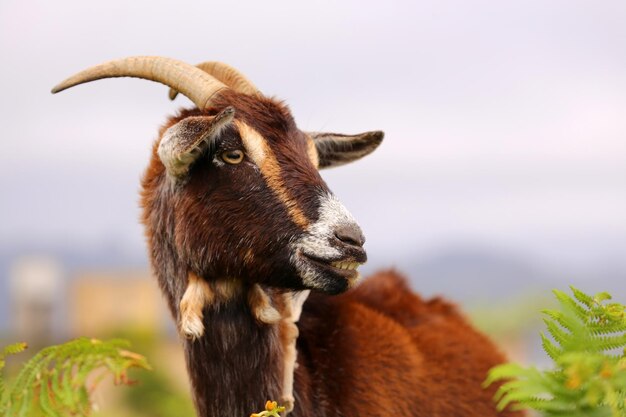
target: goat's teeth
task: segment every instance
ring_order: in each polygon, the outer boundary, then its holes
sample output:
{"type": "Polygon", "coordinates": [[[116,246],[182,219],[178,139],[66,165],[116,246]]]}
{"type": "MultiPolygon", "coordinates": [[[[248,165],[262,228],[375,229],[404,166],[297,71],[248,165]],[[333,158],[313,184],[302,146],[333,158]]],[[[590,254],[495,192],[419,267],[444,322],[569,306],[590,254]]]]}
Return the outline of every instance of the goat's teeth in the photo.
{"type": "Polygon", "coordinates": [[[332,266],[339,269],[346,270],[356,270],[360,265],[359,263],[355,262],[340,261],[336,261],[331,263],[332,266]]]}

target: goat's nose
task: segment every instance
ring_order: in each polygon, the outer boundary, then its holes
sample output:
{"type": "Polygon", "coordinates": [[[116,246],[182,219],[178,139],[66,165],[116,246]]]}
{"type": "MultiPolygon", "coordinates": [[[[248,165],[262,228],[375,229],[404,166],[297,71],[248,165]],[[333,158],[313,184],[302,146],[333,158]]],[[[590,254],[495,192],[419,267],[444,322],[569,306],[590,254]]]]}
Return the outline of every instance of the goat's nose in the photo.
{"type": "Polygon", "coordinates": [[[334,233],[336,238],[346,244],[354,246],[362,247],[365,242],[365,238],[360,228],[356,225],[347,224],[349,225],[342,225],[336,228],[334,233]]]}

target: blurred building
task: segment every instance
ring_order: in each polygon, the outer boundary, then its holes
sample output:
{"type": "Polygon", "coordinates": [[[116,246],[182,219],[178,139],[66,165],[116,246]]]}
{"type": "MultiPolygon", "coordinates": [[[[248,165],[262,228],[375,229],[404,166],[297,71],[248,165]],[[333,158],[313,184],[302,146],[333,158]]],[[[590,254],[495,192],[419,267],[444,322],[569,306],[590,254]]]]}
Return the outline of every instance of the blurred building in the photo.
{"type": "Polygon", "coordinates": [[[9,274],[12,317],[11,323],[12,329],[18,339],[27,341],[31,344],[42,344],[51,339],[54,333],[54,318],[58,316],[59,307],[57,300],[63,285],[65,273],[60,263],[52,257],[42,256],[24,256],[14,261],[9,274]]]}
{"type": "MultiPolygon", "coordinates": [[[[173,321],[170,316],[166,303],[161,294],[156,280],[148,270],[141,269],[135,270],[113,268],[108,270],[100,269],[84,270],[75,274],[68,286],[66,298],[66,334],[70,337],[94,337],[107,338],[120,331],[125,332],[123,337],[133,342],[133,348],[142,354],[147,355],[156,372],[162,372],[168,381],[172,381],[174,387],[184,393],[188,392],[188,382],[182,349],[177,337],[173,321]],[[147,343],[144,335],[149,335],[147,343]]],[[[102,397],[111,400],[113,393],[105,385],[102,397]]]]}
{"type": "Polygon", "coordinates": [[[153,331],[162,331],[171,321],[167,315],[163,301],[156,282],[147,270],[112,270],[108,271],[94,270],[78,273],[72,281],[68,290],[67,311],[67,330],[71,336],[95,336],[106,335],[120,329],[139,329],[153,331]]]}

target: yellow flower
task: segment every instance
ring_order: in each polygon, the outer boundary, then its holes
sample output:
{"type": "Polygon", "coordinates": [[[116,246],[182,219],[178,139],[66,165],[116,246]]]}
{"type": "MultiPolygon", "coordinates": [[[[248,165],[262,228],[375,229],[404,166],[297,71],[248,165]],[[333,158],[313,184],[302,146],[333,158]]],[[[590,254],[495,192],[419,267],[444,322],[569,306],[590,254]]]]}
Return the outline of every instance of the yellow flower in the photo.
{"type": "Polygon", "coordinates": [[[249,416],[252,417],[281,417],[279,413],[284,412],[286,407],[282,406],[279,406],[277,402],[268,400],[265,405],[265,410],[258,413],[254,413],[249,416]]]}
{"type": "Polygon", "coordinates": [[[608,363],[604,363],[603,367],[600,372],[600,376],[604,378],[609,378],[613,375],[613,371],[608,363]]]}
{"type": "Polygon", "coordinates": [[[579,387],[580,387],[582,381],[581,381],[580,377],[576,375],[572,375],[567,381],[566,384],[567,388],[572,389],[576,389],[579,387]]]}

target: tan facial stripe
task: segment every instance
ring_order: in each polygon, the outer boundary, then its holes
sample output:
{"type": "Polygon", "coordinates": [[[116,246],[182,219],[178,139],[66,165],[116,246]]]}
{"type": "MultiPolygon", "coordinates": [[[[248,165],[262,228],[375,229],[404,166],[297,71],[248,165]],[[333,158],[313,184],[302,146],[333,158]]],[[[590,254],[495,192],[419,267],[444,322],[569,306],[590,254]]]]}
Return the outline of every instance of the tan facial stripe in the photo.
{"type": "Polygon", "coordinates": [[[234,123],[238,129],[243,142],[248,154],[253,161],[259,168],[268,185],[273,191],[286,208],[293,221],[299,226],[303,228],[307,227],[309,223],[303,212],[287,190],[281,176],[281,171],[277,159],[264,138],[255,130],[243,122],[236,120],[234,123]]]}
{"type": "Polygon", "coordinates": [[[307,141],[307,151],[308,155],[311,160],[311,161],[316,168],[319,168],[319,157],[317,149],[314,141],[311,137],[307,135],[306,137],[307,141]]]}

